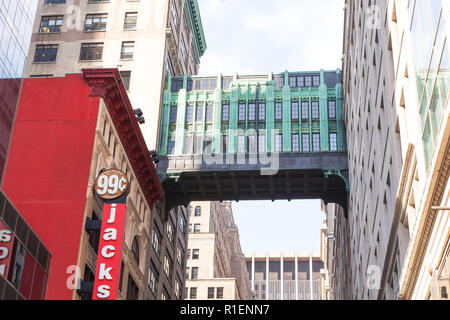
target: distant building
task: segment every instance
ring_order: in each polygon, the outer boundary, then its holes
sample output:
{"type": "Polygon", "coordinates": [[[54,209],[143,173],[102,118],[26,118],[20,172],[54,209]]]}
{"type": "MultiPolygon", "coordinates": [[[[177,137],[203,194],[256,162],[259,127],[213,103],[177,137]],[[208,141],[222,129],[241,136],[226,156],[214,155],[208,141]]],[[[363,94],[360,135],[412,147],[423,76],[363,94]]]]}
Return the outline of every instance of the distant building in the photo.
{"type": "Polygon", "coordinates": [[[324,264],[319,255],[307,254],[281,254],[256,254],[246,255],[246,259],[247,269],[250,275],[251,288],[253,293],[253,298],[257,300],[323,300],[327,298],[322,295],[323,282],[321,274],[324,264]]]}
{"type": "Polygon", "coordinates": [[[186,288],[187,287],[186,299],[193,300],[247,300],[251,298],[247,270],[245,264],[245,258],[241,251],[238,229],[234,222],[232,211],[231,202],[192,202],[190,208],[189,233],[186,288]]]}
{"type": "Polygon", "coordinates": [[[0,79],[5,78],[21,78],[23,74],[30,43],[35,14],[38,2],[37,0],[16,0],[12,1],[0,1],[0,79]]]}

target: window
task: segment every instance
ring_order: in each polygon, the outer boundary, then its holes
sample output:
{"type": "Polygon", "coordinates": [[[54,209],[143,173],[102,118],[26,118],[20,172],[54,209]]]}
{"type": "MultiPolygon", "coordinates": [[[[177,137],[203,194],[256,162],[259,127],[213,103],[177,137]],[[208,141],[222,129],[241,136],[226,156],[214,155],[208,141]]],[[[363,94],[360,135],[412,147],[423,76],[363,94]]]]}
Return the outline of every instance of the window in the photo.
{"type": "Polygon", "coordinates": [[[239,136],[238,137],[238,148],[237,152],[240,153],[245,153],[246,143],[245,144],[246,140],[245,142],[245,136],[241,135],[239,136]]]}
{"type": "Polygon", "coordinates": [[[171,106],[170,109],[169,123],[171,124],[175,124],[177,120],[177,106],[171,106]]]}
{"type": "Polygon", "coordinates": [[[282,134],[276,134],[275,137],[275,152],[281,152],[282,150],[282,134]]]}
{"type": "Polygon", "coordinates": [[[313,76],[313,86],[315,87],[319,87],[320,85],[320,76],[316,75],[318,76],[313,76]]]}
{"type": "Polygon", "coordinates": [[[192,267],[191,270],[191,279],[194,280],[198,279],[198,267],[192,267]]]}
{"type": "Polygon", "coordinates": [[[229,112],[230,106],[228,104],[224,104],[222,107],[222,122],[229,122],[229,112]]]}
{"type": "Polygon", "coordinates": [[[201,207],[199,206],[198,205],[195,209],[195,216],[201,216],[201,207]]]}
{"type": "Polygon", "coordinates": [[[63,16],[42,16],[39,31],[41,33],[60,33],[62,28],[63,20],[63,16]]]}
{"type": "Polygon", "coordinates": [[[174,237],[174,232],[173,227],[171,222],[169,221],[167,224],[167,233],[169,242],[173,245],[174,237]]]}
{"type": "Polygon", "coordinates": [[[170,281],[172,274],[172,267],[173,263],[171,259],[168,255],[167,252],[166,255],[164,257],[163,269],[166,275],[169,280],[170,281]]]}
{"type": "Polygon", "coordinates": [[[301,113],[302,121],[309,120],[309,103],[306,101],[301,103],[301,113]]]}
{"type": "Polygon", "coordinates": [[[159,231],[155,229],[153,229],[152,236],[152,246],[155,251],[155,252],[159,257],[160,249],[161,237],[159,231]]]}
{"type": "Polygon", "coordinates": [[[298,87],[304,87],[305,85],[305,78],[303,76],[299,76],[298,78],[297,76],[297,83],[298,87]]]}
{"type": "Polygon", "coordinates": [[[178,245],[177,252],[177,262],[181,268],[182,266],[183,268],[184,261],[183,257],[183,253],[180,245],[178,245]]]}
{"type": "Polygon", "coordinates": [[[310,141],[309,134],[302,134],[302,151],[305,152],[309,152],[310,150],[310,141]]]}
{"type": "Polygon", "coordinates": [[[277,88],[282,88],[284,85],[284,76],[277,76],[279,77],[275,77],[275,81],[277,88]]]}
{"type": "Polygon", "coordinates": [[[312,120],[319,120],[319,102],[317,101],[313,101],[311,104],[311,114],[312,120]]]}
{"type": "Polygon", "coordinates": [[[195,259],[199,259],[199,249],[193,249],[192,252],[192,257],[193,261],[195,259]]]}
{"type": "Polygon", "coordinates": [[[258,106],[258,120],[261,121],[265,121],[266,113],[266,104],[264,103],[259,103],[258,106]]]}
{"type": "Polygon", "coordinates": [[[215,288],[213,287],[208,287],[208,299],[214,299],[215,288]]]}
{"type": "Polygon", "coordinates": [[[200,233],[200,224],[194,224],[194,228],[193,232],[196,233],[200,233]]]}
{"type": "Polygon", "coordinates": [[[123,42],[122,43],[121,54],[120,59],[123,60],[132,60],[134,56],[135,41],[125,41],[123,42]]]}
{"type": "Polygon", "coordinates": [[[330,133],[330,151],[337,151],[337,134],[335,133],[330,133]]]}
{"type": "Polygon", "coordinates": [[[45,5],[52,4],[65,4],[66,2],[66,0],[45,0],[45,4],[44,2],[45,5]]]}
{"type": "Polygon", "coordinates": [[[139,247],[138,242],[136,236],[133,240],[132,245],[131,251],[132,251],[134,257],[137,264],[139,265],[139,247]]]}
{"type": "Polygon", "coordinates": [[[251,121],[256,121],[256,107],[255,103],[249,103],[248,106],[248,120],[251,121]]]}
{"type": "Polygon", "coordinates": [[[84,28],[84,32],[104,31],[106,30],[107,18],[108,15],[105,13],[101,14],[87,14],[86,17],[84,28]]]}
{"type": "Polygon", "coordinates": [[[265,152],[266,150],[266,140],[265,133],[260,133],[258,136],[258,146],[259,152],[265,152]]]}
{"type": "Polygon", "coordinates": [[[180,231],[184,237],[185,235],[186,237],[186,222],[184,217],[182,216],[184,215],[180,215],[179,220],[179,227],[180,231]]]}
{"type": "Polygon", "coordinates": [[[192,124],[193,122],[194,110],[194,106],[192,105],[188,105],[186,109],[186,123],[188,124],[192,124]]]}
{"type": "Polygon", "coordinates": [[[102,43],[83,43],[81,45],[80,60],[83,61],[98,61],[102,60],[103,48],[104,44],[102,43]]]}
{"type": "Polygon", "coordinates": [[[246,118],[246,104],[244,103],[240,103],[238,106],[238,121],[241,122],[245,122],[246,118]]]}
{"type": "Polygon", "coordinates": [[[313,147],[313,151],[316,152],[320,151],[321,147],[320,149],[320,134],[318,133],[313,133],[312,136],[313,147]]]}
{"type": "Polygon", "coordinates": [[[125,14],[124,25],[124,30],[136,30],[137,26],[137,17],[138,13],[136,12],[129,12],[125,14]]]}
{"type": "Polygon", "coordinates": [[[305,87],[311,87],[312,83],[312,78],[311,76],[307,76],[306,78],[305,76],[305,87]]]}
{"type": "Polygon", "coordinates": [[[122,83],[123,83],[125,89],[128,90],[129,90],[130,86],[131,76],[131,71],[121,71],[119,72],[122,79],[122,83]]]}
{"type": "Polygon", "coordinates": [[[291,116],[292,120],[298,120],[299,118],[299,103],[297,102],[292,102],[291,107],[292,111],[292,115],[291,116]]]}
{"type": "Polygon", "coordinates": [[[139,289],[131,275],[129,275],[128,283],[127,296],[127,300],[138,300],[139,293],[139,289]]]}
{"type": "Polygon", "coordinates": [[[177,9],[175,5],[175,1],[173,0],[171,2],[171,10],[172,20],[174,24],[175,29],[179,28],[178,27],[178,23],[179,21],[177,9]]]}
{"type": "Polygon", "coordinates": [[[157,284],[158,278],[157,274],[154,270],[154,268],[150,268],[149,271],[148,281],[148,285],[153,294],[156,295],[157,289],[157,284]]]}
{"type": "Polygon", "coordinates": [[[206,107],[206,122],[211,123],[213,120],[213,116],[214,106],[210,104],[209,103],[206,107]]]}
{"type": "Polygon", "coordinates": [[[203,106],[198,106],[197,104],[196,113],[196,122],[202,122],[203,120],[203,106]]]}
{"type": "Polygon", "coordinates": [[[183,38],[181,40],[180,51],[183,63],[184,63],[185,66],[187,62],[187,57],[185,44],[183,38]]]}
{"type": "Polygon", "coordinates": [[[330,101],[328,101],[328,115],[329,119],[336,119],[336,101],[332,100],[330,101]]]}
{"type": "Polygon", "coordinates": [[[201,154],[202,152],[203,145],[202,144],[202,135],[200,134],[196,134],[194,137],[194,154],[201,154]]]}
{"type": "Polygon", "coordinates": [[[290,77],[289,78],[289,86],[292,87],[297,87],[297,77],[292,76],[290,77]]]}
{"type": "Polygon", "coordinates": [[[34,58],[34,62],[52,62],[56,61],[57,53],[58,49],[58,45],[38,45],[37,44],[34,58]]]}
{"type": "Polygon", "coordinates": [[[167,154],[172,155],[175,153],[175,138],[174,136],[170,136],[168,142],[167,150],[167,154]]]}
{"type": "Polygon", "coordinates": [[[190,299],[196,299],[197,297],[197,288],[195,287],[191,287],[190,290],[190,299]]]}
{"type": "Polygon", "coordinates": [[[275,105],[275,120],[281,121],[282,119],[282,103],[280,102],[276,102],[275,105]]]}
{"type": "Polygon", "coordinates": [[[299,143],[299,134],[292,134],[292,140],[291,138],[292,146],[292,152],[298,152],[300,151],[299,146],[300,148],[299,143]]]}
{"type": "Polygon", "coordinates": [[[223,294],[224,288],[222,287],[218,287],[217,289],[217,293],[216,295],[217,299],[223,299],[223,294]]]}
{"type": "MultiPolygon", "coordinates": [[[[100,229],[96,230],[91,230],[89,233],[89,238],[88,242],[93,249],[95,253],[98,253],[98,250],[100,238],[100,229]]],[[[97,214],[94,212],[93,211],[91,220],[93,221],[97,221],[99,220],[97,214]]]]}

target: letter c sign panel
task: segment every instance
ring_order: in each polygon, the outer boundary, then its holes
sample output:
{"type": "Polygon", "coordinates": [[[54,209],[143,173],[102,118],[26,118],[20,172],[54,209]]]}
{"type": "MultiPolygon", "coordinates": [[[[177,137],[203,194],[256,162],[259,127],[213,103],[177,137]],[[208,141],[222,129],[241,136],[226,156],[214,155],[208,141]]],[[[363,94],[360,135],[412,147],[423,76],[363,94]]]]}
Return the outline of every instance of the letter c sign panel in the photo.
{"type": "Polygon", "coordinates": [[[96,274],[93,293],[93,300],[117,300],[120,277],[121,269],[123,244],[127,209],[125,203],[116,203],[112,204],[104,204],[102,223],[97,261],[96,274]]]}

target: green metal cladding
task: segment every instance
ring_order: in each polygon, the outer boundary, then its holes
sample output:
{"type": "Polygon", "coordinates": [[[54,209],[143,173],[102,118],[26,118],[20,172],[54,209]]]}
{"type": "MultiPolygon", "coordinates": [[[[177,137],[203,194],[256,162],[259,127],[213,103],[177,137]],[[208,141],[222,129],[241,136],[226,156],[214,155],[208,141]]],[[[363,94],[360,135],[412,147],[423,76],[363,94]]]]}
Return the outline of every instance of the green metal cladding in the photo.
{"type": "Polygon", "coordinates": [[[207,153],[216,154],[228,153],[279,152],[337,152],[346,151],[345,128],[342,115],[343,99],[341,70],[331,71],[272,73],[264,75],[244,75],[205,77],[186,76],[180,77],[168,77],[163,102],[163,114],[159,150],[160,155],[174,155],[207,153]]]}
{"type": "Polygon", "coordinates": [[[194,34],[194,45],[197,61],[200,61],[200,57],[204,54],[207,48],[203,27],[201,18],[200,13],[198,2],[197,0],[185,0],[185,5],[188,18],[191,28],[194,34]]]}

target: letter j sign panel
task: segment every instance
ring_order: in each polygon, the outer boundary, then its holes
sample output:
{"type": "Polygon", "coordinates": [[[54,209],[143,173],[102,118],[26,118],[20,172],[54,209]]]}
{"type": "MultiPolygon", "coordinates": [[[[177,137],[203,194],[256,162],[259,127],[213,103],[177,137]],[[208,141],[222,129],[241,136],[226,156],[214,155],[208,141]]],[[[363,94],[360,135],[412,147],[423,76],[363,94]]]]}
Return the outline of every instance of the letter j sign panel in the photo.
{"type": "Polygon", "coordinates": [[[96,274],[93,293],[93,300],[116,300],[117,298],[120,278],[125,225],[126,221],[126,204],[122,203],[105,204],[104,208],[98,255],[97,261],[96,274]]]}

